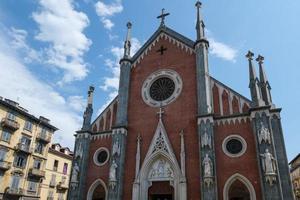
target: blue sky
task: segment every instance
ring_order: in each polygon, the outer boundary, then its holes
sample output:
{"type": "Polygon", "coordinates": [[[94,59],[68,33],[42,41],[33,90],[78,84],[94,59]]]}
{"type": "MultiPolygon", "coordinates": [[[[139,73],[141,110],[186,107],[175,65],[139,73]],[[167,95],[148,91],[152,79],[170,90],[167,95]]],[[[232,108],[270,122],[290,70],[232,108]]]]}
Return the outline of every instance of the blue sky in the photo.
{"type": "MultiPolygon", "coordinates": [[[[36,115],[43,115],[51,119],[52,123],[61,129],[55,135],[55,140],[72,147],[74,130],[81,128],[82,115],[86,102],[86,90],[91,83],[96,87],[94,103],[94,118],[116,94],[118,85],[118,77],[119,71],[117,63],[122,53],[123,40],[126,33],[126,22],[130,20],[133,24],[133,51],[137,50],[151,35],[160,24],[156,17],[164,7],[171,15],[167,17],[166,24],[178,32],[192,39],[195,39],[195,1],[165,0],[132,0],[128,1],[116,0],[7,0],[1,0],[0,5],[0,96],[19,101],[21,105],[36,115]]],[[[265,58],[265,66],[272,89],[273,100],[278,107],[282,107],[282,121],[289,160],[300,151],[299,143],[300,137],[298,128],[299,119],[300,87],[298,83],[300,70],[298,66],[300,59],[298,54],[300,43],[299,13],[300,7],[300,2],[293,0],[281,1],[277,0],[253,1],[227,0],[202,1],[203,5],[202,10],[211,46],[209,62],[211,75],[249,98],[248,79],[248,65],[244,55],[250,49],[256,54],[262,54],[265,58]]]]}

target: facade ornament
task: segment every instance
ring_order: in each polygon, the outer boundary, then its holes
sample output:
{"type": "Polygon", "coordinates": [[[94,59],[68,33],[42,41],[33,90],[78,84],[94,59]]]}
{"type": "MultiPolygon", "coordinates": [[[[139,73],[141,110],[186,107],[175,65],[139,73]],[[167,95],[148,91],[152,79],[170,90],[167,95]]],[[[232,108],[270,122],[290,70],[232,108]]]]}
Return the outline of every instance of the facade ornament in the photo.
{"type": "Polygon", "coordinates": [[[150,179],[161,180],[169,179],[174,177],[174,174],[172,169],[168,162],[162,159],[161,159],[157,161],[153,164],[151,171],[150,169],[149,177],[150,179]]]}
{"type": "Polygon", "coordinates": [[[115,161],[116,160],[113,160],[111,166],[110,165],[109,178],[109,185],[113,190],[115,187],[117,182],[116,171],[116,170],[118,166],[115,161]]]}
{"type": "Polygon", "coordinates": [[[266,127],[265,126],[263,122],[260,122],[260,127],[258,135],[259,142],[260,144],[264,141],[266,143],[271,144],[271,135],[269,129],[266,127]]]}
{"type": "Polygon", "coordinates": [[[166,142],[161,132],[160,132],[158,137],[156,138],[155,143],[153,150],[152,154],[153,153],[157,151],[163,151],[168,152],[168,148],[167,147],[166,142]]]}
{"type": "Polygon", "coordinates": [[[204,159],[203,160],[203,165],[202,163],[204,170],[204,181],[205,185],[209,187],[209,186],[213,184],[213,165],[211,160],[208,155],[209,154],[206,154],[204,159]]]}
{"type": "Polygon", "coordinates": [[[211,141],[212,143],[211,138],[211,137],[212,136],[208,135],[206,127],[203,136],[202,134],[201,141],[201,147],[204,148],[207,146],[207,147],[212,148],[212,146],[211,141]]]}
{"type": "Polygon", "coordinates": [[[259,155],[262,157],[262,165],[265,175],[266,181],[271,185],[273,185],[273,182],[277,181],[276,180],[276,160],[273,156],[269,151],[269,149],[266,149],[264,154],[259,155]]]}
{"type": "Polygon", "coordinates": [[[116,154],[118,157],[120,154],[120,145],[118,137],[113,145],[113,149],[112,156],[114,156],[116,154]]]}

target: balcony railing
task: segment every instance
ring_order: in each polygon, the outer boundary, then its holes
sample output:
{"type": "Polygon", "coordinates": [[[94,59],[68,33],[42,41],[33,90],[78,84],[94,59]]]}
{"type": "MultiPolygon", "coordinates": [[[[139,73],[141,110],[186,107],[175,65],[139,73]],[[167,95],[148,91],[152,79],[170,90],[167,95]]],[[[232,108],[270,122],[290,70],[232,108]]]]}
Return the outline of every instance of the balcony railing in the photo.
{"type": "Polygon", "coordinates": [[[32,176],[41,177],[45,177],[45,171],[39,169],[31,168],[29,171],[30,175],[32,176]]]}
{"type": "Polygon", "coordinates": [[[20,125],[17,121],[7,118],[8,117],[4,118],[1,120],[1,124],[3,128],[4,127],[10,129],[14,131],[20,128],[20,125]]]}
{"type": "Polygon", "coordinates": [[[21,151],[27,153],[31,153],[31,151],[30,146],[22,143],[18,143],[16,147],[15,146],[16,150],[21,151]]]}
{"type": "Polygon", "coordinates": [[[51,135],[52,134],[48,133],[41,132],[37,134],[37,139],[39,139],[39,140],[47,143],[51,142],[51,135]]]}
{"type": "Polygon", "coordinates": [[[56,185],[56,181],[52,180],[51,180],[49,184],[50,187],[55,187],[56,185]]]}
{"type": "Polygon", "coordinates": [[[11,165],[11,163],[10,162],[2,161],[0,159],[0,170],[6,170],[10,169],[11,165]]]}
{"type": "Polygon", "coordinates": [[[13,188],[10,187],[6,188],[6,193],[10,195],[18,196],[22,196],[24,194],[24,190],[21,188],[13,188]]]}
{"type": "Polygon", "coordinates": [[[68,188],[68,184],[67,183],[59,182],[57,185],[57,189],[60,190],[67,190],[68,188]]]}
{"type": "Polygon", "coordinates": [[[47,197],[47,200],[54,200],[54,197],[47,197]]]}

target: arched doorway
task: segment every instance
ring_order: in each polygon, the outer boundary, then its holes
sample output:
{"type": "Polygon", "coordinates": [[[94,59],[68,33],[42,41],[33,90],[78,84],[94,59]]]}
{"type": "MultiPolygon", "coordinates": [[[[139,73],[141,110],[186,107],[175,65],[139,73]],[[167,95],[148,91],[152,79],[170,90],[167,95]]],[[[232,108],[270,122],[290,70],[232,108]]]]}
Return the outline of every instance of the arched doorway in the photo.
{"type": "Polygon", "coordinates": [[[107,188],[105,184],[101,179],[97,179],[90,187],[88,191],[87,198],[87,200],[107,200],[107,188]]]}
{"type": "Polygon", "coordinates": [[[232,176],[226,181],[223,192],[223,199],[226,200],[256,200],[256,196],[254,188],[249,180],[245,177],[239,174],[235,174],[232,176]]]}
{"type": "Polygon", "coordinates": [[[174,190],[172,186],[171,186],[169,181],[160,181],[158,182],[152,182],[152,184],[149,188],[148,191],[148,199],[151,200],[173,200],[174,198],[174,190]]]}
{"type": "Polygon", "coordinates": [[[228,192],[228,199],[231,200],[250,200],[250,193],[245,185],[241,181],[237,180],[235,180],[230,187],[229,191],[228,192]]]}

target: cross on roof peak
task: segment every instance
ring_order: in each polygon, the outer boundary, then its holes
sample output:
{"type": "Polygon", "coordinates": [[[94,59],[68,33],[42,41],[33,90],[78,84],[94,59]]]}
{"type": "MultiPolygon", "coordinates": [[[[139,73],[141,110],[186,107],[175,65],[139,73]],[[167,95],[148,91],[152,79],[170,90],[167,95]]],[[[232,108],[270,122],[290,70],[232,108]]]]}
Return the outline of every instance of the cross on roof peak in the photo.
{"type": "Polygon", "coordinates": [[[163,8],[161,12],[161,15],[160,15],[156,18],[161,19],[161,23],[160,26],[164,26],[165,25],[164,21],[166,16],[170,15],[170,13],[165,13],[165,9],[163,8]]]}

